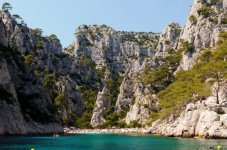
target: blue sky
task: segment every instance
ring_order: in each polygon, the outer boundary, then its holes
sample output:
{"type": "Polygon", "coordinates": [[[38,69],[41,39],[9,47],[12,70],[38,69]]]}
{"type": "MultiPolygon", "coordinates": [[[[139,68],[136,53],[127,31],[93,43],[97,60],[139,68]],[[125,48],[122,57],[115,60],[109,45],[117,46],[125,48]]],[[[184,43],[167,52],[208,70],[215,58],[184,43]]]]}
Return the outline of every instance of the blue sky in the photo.
{"type": "Polygon", "coordinates": [[[74,34],[79,25],[86,24],[96,24],[100,25],[105,24],[117,30],[123,31],[154,32],[161,32],[168,23],[173,22],[178,22],[182,26],[185,24],[189,9],[189,6],[192,4],[193,0],[0,0],[1,4],[5,2],[9,2],[13,7],[12,14],[16,14],[20,15],[29,27],[33,28],[37,27],[43,29],[45,35],[56,34],[61,41],[64,47],[68,46],[70,44],[74,41],[74,34]]]}

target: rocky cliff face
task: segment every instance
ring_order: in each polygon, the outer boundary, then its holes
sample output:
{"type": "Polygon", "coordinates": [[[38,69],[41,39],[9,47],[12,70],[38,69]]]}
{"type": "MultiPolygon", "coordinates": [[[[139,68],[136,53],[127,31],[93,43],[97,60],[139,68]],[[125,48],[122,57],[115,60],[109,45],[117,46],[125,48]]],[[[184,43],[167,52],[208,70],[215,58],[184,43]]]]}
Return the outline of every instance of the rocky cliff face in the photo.
{"type": "Polygon", "coordinates": [[[161,123],[158,121],[154,122],[151,128],[150,129],[152,133],[165,135],[166,136],[188,137],[201,136],[199,137],[212,138],[225,138],[227,137],[226,122],[226,111],[227,113],[226,102],[227,97],[226,88],[226,81],[222,81],[219,93],[220,99],[220,104],[215,103],[217,100],[215,88],[218,85],[214,85],[213,90],[211,96],[207,98],[208,99],[202,101],[198,101],[195,103],[189,103],[186,107],[186,108],[181,114],[179,118],[173,120],[173,116],[171,117],[166,121],[161,123]]]}
{"type": "Polygon", "coordinates": [[[72,124],[74,115],[81,115],[84,111],[84,104],[81,97],[80,85],[84,84],[82,79],[88,72],[74,62],[73,56],[67,54],[62,51],[62,47],[59,40],[54,36],[42,37],[40,31],[36,29],[31,29],[13,19],[8,11],[0,11],[0,23],[1,35],[0,42],[1,46],[0,61],[0,81],[1,93],[0,102],[1,106],[0,127],[0,134],[23,134],[54,133],[63,131],[62,124],[72,124]]]}
{"type": "Polygon", "coordinates": [[[193,4],[191,6],[187,22],[182,31],[180,38],[192,44],[192,51],[190,51],[186,53],[184,53],[180,66],[182,69],[187,70],[191,68],[195,62],[196,59],[200,54],[202,50],[212,47],[215,47],[218,40],[218,36],[220,32],[227,29],[226,18],[226,2],[225,0],[221,0],[213,1],[212,0],[204,1],[205,0],[199,1],[195,0],[193,4]]]}
{"type": "MultiPolygon", "coordinates": [[[[227,19],[226,14],[227,4],[225,0],[200,1],[196,0],[191,7],[187,23],[182,29],[177,23],[171,23],[160,33],[127,32],[115,30],[105,25],[82,25],[76,30],[76,42],[63,50],[59,40],[54,35],[43,37],[39,29],[31,29],[13,19],[8,11],[0,11],[0,42],[1,46],[0,59],[0,134],[30,134],[62,132],[62,125],[75,126],[81,128],[99,127],[103,128],[116,127],[139,127],[147,125],[150,120],[154,121],[150,128],[150,132],[171,136],[191,137],[195,136],[214,137],[226,137],[226,108],[225,104],[226,94],[226,82],[223,74],[219,93],[220,97],[220,103],[215,103],[215,91],[207,97],[203,95],[201,99],[189,103],[190,95],[198,97],[199,90],[187,94],[182,100],[180,118],[173,115],[168,116],[163,120],[151,117],[160,112],[170,110],[169,106],[177,104],[175,98],[164,104],[160,100],[160,93],[165,94],[167,88],[179,78],[178,74],[191,69],[204,49],[213,49],[205,54],[205,58],[197,67],[209,62],[209,58],[213,57],[212,52],[218,44],[220,33],[226,30],[227,19]]],[[[219,53],[214,60],[227,60],[219,57],[219,53]]],[[[193,79],[188,72],[183,78],[189,77],[193,79]]],[[[198,82],[206,82],[199,78],[198,82]]],[[[180,89],[180,95],[185,91],[180,89]]],[[[172,93],[167,93],[170,98],[172,93]]]]}
{"type": "Polygon", "coordinates": [[[102,95],[104,94],[99,93],[96,103],[96,107],[93,112],[93,116],[91,122],[92,126],[102,125],[101,124],[106,121],[103,117],[103,111],[107,111],[108,107],[114,109],[113,112],[122,112],[127,113],[126,117],[124,113],[121,119],[125,120],[128,125],[131,121],[140,119],[139,123],[145,122],[146,118],[149,114],[149,111],[146,111],[146,115],[140,115],[140,113],[143,113],[143,105],[152,103],[148,98],[140,98],[141,94],[142,96],[145,88],[144,85],[136,82],[140,82],[136,78],[143,72],[146,62],[151,62],[154,66],[155,64],[154,60],[155,56],[154,55],[156,51],[155,48],[156,43],[158,42],[159,34],[151,33],[118,32],[109,27],[102,25],[104,26],[80,26],[76,33],[77,37],[75,45],[75,51],[77,59],[79,59],[82,57],[87,57],[91,59],[94,63],[96,69],[102,72],[104,86],[110,91],[110,95],[114,96],[114,98],[109,97],[102,95]],[[114,81],[113,75],[118,76],[118,80],[122,80],[119,78],[123,78],[123,82],[121,82],[115,87],[111,87],[109,82],[118,82],[120,81],[114,81]],[[105,103],[108,103],[107,99],[112,103],[108,105],[105,103]],[[109,89],[111,88],[117,88],[115,89],[109,89]]]}
{"type": "Polygon", "coordinates": [[[152,87],[146,86],[143,82],[144,71],[146,67],[157,68],[164,62],[163,60],[164,56],[168,55],[168,50],[174,53],[177,46],[177,42],[179,39],[181,29],[179,25],[175,23],[170,23],[162,34],[148,33],[124,32],[115,31],[111,28],[104,25],[100,26],[80,26],[76,32],[75,52],[76,60],[79,61],[85,58],[93,62],[93,68],[102,78],[103,85],[110,91],[110,95],[108,97],[98,96],[96,108],[94,109],[91,123],[93,127],[102,124],[105,120],[103,111],[108,111],[108,107],[102,105],[106,103],[106,99],[109,99],[110,103],[109,109],[111,109],[112,114],[117,113],[121,116],[116,120],[122,120],[129,124],[136,121],[141,124],[146,122],[152,112],[150,109],[156,105],[155,94],[152,90],[152,87]],[[112,82],[117,82],[114,86],[112,82]]]}
{"type": "MultiPolygon", "coordinates": [[[[209,97],[200,100],[195,102],[189,102],[189,104],[184,104],[185,108],[178,118],[177,116],[171,115],[163,120],[162,121],[158,120],[154,122],[150,128],[151,133],[160,134],[167,136],[190,137],[198,136],[206,138],[227,138],[227,132],[225,123],[226,121],[226,81],[227,80],[223,79],[219,86],[215,83],[212,87],[212,91],[209,97]],[[218,104],[217,100],[217,96],[220,101],[218,104]],[[220,89],[217,93],[217,88],[218,86],[220,89]]],[[[215,1],[199,1],[195,0],[193,4],[190,9],[188,20],[181,33],[180,39],[178,43],[177,49],[182,48],[183,43],[187,42],[187,46],[190,47],[187,52],[183,52],[182,59],[179,68],[186,70],[190,70],[197,61],[197,58],[202,55],[204,56],[203,49],[211,49],[211,51],[215,51],[218,45],[220,45],[220,39],[219,34],[226,30],[226,1],[219,0],[215,1]]],[[[225,54],[224,49],[217,48],[225,54]]],[[[222,63],[222,67],[226,67],[226,63],[222,63]]],[[[225,57],[220,61],[225,62],[225,57]]],[[[224,70],[224,75],[226,72],[224,70]]]]}

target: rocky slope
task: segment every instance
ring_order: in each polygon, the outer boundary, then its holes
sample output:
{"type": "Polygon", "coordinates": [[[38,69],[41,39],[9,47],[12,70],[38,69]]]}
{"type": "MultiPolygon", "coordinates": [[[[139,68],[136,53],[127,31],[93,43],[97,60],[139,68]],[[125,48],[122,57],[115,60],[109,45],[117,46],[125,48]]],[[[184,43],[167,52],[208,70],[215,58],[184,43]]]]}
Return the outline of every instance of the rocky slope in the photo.
{"type": "Polygon", "coordinates": [[[221,83],[220,91],[219,92],[220,100],[220,104],[215,103],[217,102],[216,97],[215,84],[212,91],[212,95],[205,100],[194,102],[196,103],[189,103],[186,107],[186,108],[181,114],[179,118],[175,119],[174,120],[173,116],[169,118],[164,122],[160,123],[160,120],[153,123],[151,128],[150,126],[150,131],[155,134],[161,134],[167,136],[190,137],[198,136],[208,138],[226,138],[227,136],[227,127],[226,123],[227,119],[227,109],[226,104],[227,94],[226,90],[227,86],[226,80],[221,83]]]}
{"type": "MultiPolygon", "coordinates": [[[[183,112],[176,118],[173,114],[163,120],[158,120],[154,122],[150,128],[151,133],[160,134],[167,136],[190,137],[198,136],[208,138],[227,138],[226,121],[226,83],[226,79],[218,79],[218,82],[223,81],[217,85],[218,83],[213,84],[211,93],[208,97],[199,100],[199,101],[189,102],[189,104],[184,104],[185,108],[183,112]],[[221,102],[217,103],[217,97],[218,97],[221,102]],[[217,87],[221,89],[217,91],[217,87]]],[[[227,31],[226,24],[226,0],[208,1],[199,1],[195,0],[192,6],[191,6],[188,20],[181,33],[180,39],[177,49],[180,49],[182,46],[182,39],[184,43],[186,40],[191,49],[190,51],[184,52],[180,65],[178,69],[189,70],[193,67],[194,64],[198,62],[196,58],[200,57],[200,59],[205,56],[203,52],[204,49],[210,49],[215,52],[216,48],[222,52],[224,56],[225,54],[225,49],[220,49],[220,41],[221,41],[219,36],[222,31],[227,31]]],[[[226,73],[227,69],[226,70],[225,56],[221,60],[223,69],[225,67],[223,74],[223,77],[226,73]]],[[[207,80],[212,80],[212,76],[207,80]]],[[[218,75],[220,73],[219,71],[216,70],[218,75]]]]}

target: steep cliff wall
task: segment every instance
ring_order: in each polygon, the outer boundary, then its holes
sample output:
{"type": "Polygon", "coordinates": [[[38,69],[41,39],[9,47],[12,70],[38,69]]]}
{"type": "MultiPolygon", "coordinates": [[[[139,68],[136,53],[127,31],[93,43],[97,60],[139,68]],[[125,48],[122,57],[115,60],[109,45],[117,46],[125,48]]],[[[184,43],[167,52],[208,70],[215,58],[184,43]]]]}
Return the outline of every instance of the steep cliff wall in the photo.
{"type": "MultiPolygon", "coordinates": [[[[0,22],[1,35],[0,42],[1,46],[0,59],[1,63],[0,64],[0,80],[1,94],[0,101],[1,105],[0,128],[0,134],[30,134],[63,132],[62,124],[67,124],[71,122],[74,115],[81,115],[84,111],[84,107],[79,86],[77,83],[81,84],[83,75],[81,75],[81,71],[83,71],[74,61],[73,57],[64,53],[63,54],[61,43],[55,36],[43,37],[42,38],[40,29],[30,29],[24,24],[17,23],[8,11],[0,11],[0,22]]],[[[87,70],[82,73],[86,74],[87,70]]]]}
{"type": "Polygon", "coordinates": [[[121,32],[113,30],[113,29],[104,25],[100,26],[81,26],[77,29],[76,34],[75,50],[76,60],[79,61],[84,58],[90,59],[93,63],[95,72],[101,76],[105,87],[110,91],[109,96],[98,96],[96,104],[96,107],[93,112],[91,123],[93,127],[104,124],[105,127],[110,126],[117,126],[119,121],[124,122],[128,125],[133,122],[137,124],[143,124],[149,119],[149,115],[153,112],[149,109],[156,105],[155,94],[151,86],[144,84],[143,79],[145,68],[157,68],[164,63],[163,58],[168,55],[168,49],[171,49],[174,54],[179,38],[181,29],[179,25],[175,23],[170,23],[161,35],[160,41],[159,38],[161,34],[153,33],[121,32]],[[109,99],[110,105],[106,105],[107,99],[109,99]]]}
{"type": "Polygon", "coordinates": [[[199,1],[195,0],[193,4],[191,5],[187,22],[182,31],[180,38],[192,44],[192,50],[183,54],[183,57],[180,66],[182,69],[187,70],[191,68],[195,62],[196,58],[200,55],[201,51],[208,48],[215,47],[218,40],[218,37],[221,31],[226,30],[227,30],[226,17],[226,1],[224,0],[220,0],[214,1],[210,0],[206,1],[203,0],[199,1]]]}
{"type": "Polygon", "coordinates": [[[40,29],[31,29],[13,19],[8,11],[0,11],[0,41],[1,47],[0,60],[0,134],[30,134],[62,132],[62,126],[75,126],[79,128],[85,128],[98,127],[102,128],[117,127],[136,127],[147,126],[151,132],[171,136],[191,137],[195,136],[214,137],[226,137],[226,77],[226,40],[227,19],[226,15],[227,5],[225,0],[200,1],[196,0],[191,7],[186,25],[182,28],[176,23],[171,23],[160,33],[129,32],[117,31],[105,25],[82,25],[75,31],[76,39],[74,43],[63,50],[59,40],[54,35],[43,37],[40,29]],[[216,101],[219,96],[219,102],[216,101]]]}
{"type": "MultiPolygon", "coordinates": [[[[161,134],[167,136],[190,137],[198,136],[208,138],[227,138],[226,121],[226,75],[227,71],[226,56],[226,40],[225,36],[226,32],[226,1],[219,0],[215,1],[199,1],[195,0],[190,9],[188,20],[181,33],[180,39],[177,48],[179,50],[183,47],[187,47],[187,51],[184,51],[176,76],[176,81],[166,89],[158,94],[161,110],[159,112],[159,117],[153,120],[154,121],[150,129],[151,133],[161,134]],[[171,106],[170,102],[174,102],[175,105],[179,105],[179,107],[171,106]],[[176,110],[169,111],[172,107],[176,110]],[[207,91],[211,86],[211,92],[207,91]],[[163,114],[166,114],[164,118],[163,114]],[[211,55],[207,57],[210,53],[211,55]]],[[[154,115],[153,117],[158,117],[154,115]]]]}

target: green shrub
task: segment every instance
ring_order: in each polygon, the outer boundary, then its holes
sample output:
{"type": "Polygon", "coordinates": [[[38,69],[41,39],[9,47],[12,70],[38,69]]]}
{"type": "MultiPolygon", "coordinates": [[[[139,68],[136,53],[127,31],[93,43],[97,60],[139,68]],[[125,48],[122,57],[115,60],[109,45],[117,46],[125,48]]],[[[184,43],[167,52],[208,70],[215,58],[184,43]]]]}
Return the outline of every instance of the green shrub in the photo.
{"type": "Polygon", "coordinates": [[[167,39],[165,42],[166,45],[169,45],[170,43],[169,39],[168,41],[167,39]]]}
{"type": "Polygon", "coordinates": [[[137,121],[139,120],[133,120],[135,121],[131,121],[126,127],[131,128],[142,127],[142,125],[137,121]]]}
{"type": "Polygon", "coordinates": [[[189,18],[189,20],[192,24],[196,24],[197,22],[197,20],[195,16],[193,15],[192,14],[189,18]]]}
{"type": "Polygon", "coordinates": [[[32,29],[32,33],[35,34],[33,35],[37,37],[42,36],[43,31],[41,30],[43,29],[36,28],[34,29],[32,29]]]}
{"type": "Polygon", "coordinates": [[[81,87],[81,94],[83,103],[85,107],[85,111],[81,116],[75,115],[74,116],[74,125],[79,128],[92,128],[90,124],[90,123],[92,116],[93,110],[95,106],[96,98],[97,100],[97,95],[98,91],[96,91],[90,88],[81,87]]]}
{"type": "Polygon", "coordinates": [[[37,46],[35,46],[39,49],[44,49],[45,45],[46,44],[42,41],[38,41],[37,46]]]}
{"type": "Polygon", "coordinates": [[[181,31],[181,29],[176,29],[175,31],[176,35],[180,35],[181,31]]]}
{"type": "Polygon", "coordinates": [[[182,39],[180,39],[181,47],[181,49],[182,51],[188,53],[186,52],[191,52],[191,54],[194,50],[194,48],[193,48],[191,43],[187,41],[185,41],[182,39]]]}
{"type": "Polygon", "coordinates": [[[92,59],[92,58],[84,55],[83,54],[81,58],[80,56],[79,65],[85,65],[86,67],[90,67],[94,69],[95,65],[95,64],[92,59]]]}
{"type": "Polygon", "coordinates": [[[227,24],[227,18],[222,18],[221,20],[221,24],[227,24]]]}
{"type": "Polygon", "coordinates": [[[202,7],[197,10],[197,12],[200,16],[201,15],[205,17],[207,17],[211,14],[212,10],[211,7],[202,6],[202,7]]]}
{"type": "Polygon", "coordinates": [[[49,74],[45,76],[44,81],[44,85],[48,91],[50,94],[51,92],[51,94],[54,98],[57,97],[58,93],[56,90],[56,81],[57,83],[55,76],[55,74],[49,74]]]}
{"type": "Polygon", "coordinates": [[[48,38],[51,40],[57,40],[58,39],[56,35],[55,34],[51,34],[48,38]]]}
{"type": "Polygon", "coordinates": [[[209,18],[209,21],[215,24],[216,26],[218,23],[218,18],[216,17],[211,17],[213,18],[209,18]]]}
{"type": "Polygon", "coordinates": [[[25,64],[30,66],[35,65],[36,61],[35,60],[35,56],[31,54],[30,54],[26,56],[24,56],[24,62],[25,64]]]}
{"type": "Polygon", "coordinates": [[[211,4],[210,2],[211,5],[215,5],[219,2],[221,1],[219,0],[211,0],[211,4]]]}
{"type": "Polygon", "coordinates": [[[175,50],[171,47],[167,49],[168,54],[174,54],[175,50]]]}
{"type": "Polygon", "coordinates": [[[64,93],[59,94],[55,99],[54,102],[54,106],[56,107],[60,107],[62,104],[64,100],[64,93]]]}

